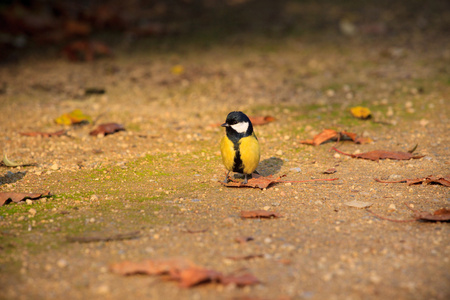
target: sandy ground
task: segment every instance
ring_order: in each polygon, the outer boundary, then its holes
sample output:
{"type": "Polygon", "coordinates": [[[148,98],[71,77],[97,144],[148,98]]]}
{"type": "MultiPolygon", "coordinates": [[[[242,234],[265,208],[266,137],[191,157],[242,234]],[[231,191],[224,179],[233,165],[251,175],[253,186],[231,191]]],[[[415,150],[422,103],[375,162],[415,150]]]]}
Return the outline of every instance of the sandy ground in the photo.
{"type": "Polygon", "coordinates": [[[372,212],[395,219],[411,219],[412,212],[405,204],[413,205],[414,209],[432,212],[450,204],[449,188],[439,185],[378,184],[374,179],[394,180],[450,174],[449,70],[450,57],[448,36],[435,37],[417,31],[405,36],[344,36],[332,32],[321,35],[290,36],[280,39],[236,34],[212,45],[169,43],[154,46],[139,41],[132,47],[118,45],[114,57],[87,63],[71,63],[48,54],[28,56],[16,64],[3,65],[0,71],[1,94],[0,145],[10,159],[21,162],[34,162],[37,166],[13,168],[0,167],[0,191],[35,192],[49,190],[54,196],[29,203],[9,204],[0,208],[0,299],[121,299],[125,298],[172,299],[448,299],[450,295],[450,229],[447,223],[420,222],[398,223],[379,219],[365,210],[344,205],[351,200],[370,202],[372,212]],[[272,115],[277,121],[254,128],[263,149],[259,171],[263,174],[287,175],[286,180],[340,178],[335,181],[277,184],[265,189],[227,188],[218,183],[224,176],[218,145],[224,129],[212,125],[224,121],[228,111],[241,110],[252,116],[272,115]],[[224,273],[249,272],[260,278],[261,284],[239,288],[235,285],[205,284],[186,290],[157,276],[120,276],[109,271],[110,264],[127,260],[163,259],[179,256],[224,273]],[[330,152],[331,142],[317,147],[300,144],[326,128],[350,131],[371,138],[374,142],[365,146],[343,141],[336,146],[347,153],[359,153],[377,149],[406,151],[418,144],[416,152],[424,158],[404,161],[384,160],[378,162],[356,159],[330,152]],[[54,118],[79,108],[97,123],[78,127],[56,125],[54,118]],[[137,231],[139,235],[135,239],[84,243],[68,242],[67,237],[106,236],[137,231]],[[90,136],[89,132],[97,125],[106,122],[122,123],[128,130],[105,136],[90,136]],[[279,212],[284,217],[275,219],[240,219],[240,210],[262,209],[279,212]],[[372,109],[373,118],[365,121],[352,118],[348,109],[358,104],[372,109]],[[62,129],[68,130],[65,136],[48,138],[21,136],[20,132],[53,132],[62,129]],[[103,95],[84,95],[85,88],[105,88],[103,95]],[[252,241],[241,244],[234,240],[240,236],[253,237],[252,241]],[[172,70],[177,64],[184,68],[180,75],[172,70]],[[328,168],[336,168],[336,174],[322,174],[328,168]],[[229,259],[248,255],[257,257],[249,259],[229,259]]]}

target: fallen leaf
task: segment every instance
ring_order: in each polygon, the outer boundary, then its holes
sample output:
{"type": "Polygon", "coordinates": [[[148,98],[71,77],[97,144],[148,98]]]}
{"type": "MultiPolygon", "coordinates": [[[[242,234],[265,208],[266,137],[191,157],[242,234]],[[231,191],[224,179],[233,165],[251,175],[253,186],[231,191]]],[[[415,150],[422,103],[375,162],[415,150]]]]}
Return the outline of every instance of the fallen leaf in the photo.
{"type": "Polygon", "coordinates": [[[336,168],[329,168],[331,169],[327,169],[327,170],[322,173],[324,174],[333,174],[337,172],[336,168]]]}
{"type": "Polygon", "coordinates": [[[20,135],[27,136],[33,136],[31,137],[37,136],[41,136],[46,138],[47,137],[60,136],[65,134],[67,132],[64,130],[60,130],[55,132],[50,133],[40,132],[24,132],[20,133],[20,135]]]}
{"type": "Polygon", "coordinates": [[[94,41],[76,41],[69,44],[63,48],[62,53],[66,56],[68,60],[73,61],[86,61],[90,62],[99,57],[106,56],[111,56],[112,54],[110,48],[103,43],[94,41]]]}
{"type": "Polygon", "coordinates": [[[47,197],[51,196],[49,191],[45,191],[47,192],[37,193],[26,193],[6,192],[0,192],[0,206],[7,204],[7,201],[10,200],[13,202],[17,203],[24,200],[29,199],[35,200],[43,197],[47,197]]]}
{"type": "Polygon", "coordinates": [[[287,175],[282,175],[276,178],[271,175],[264,177],[258,174],[253,173],[251,179],[248,179],[248,182],[245,184],[242,182],[229,179],[230,181],[226,183],[222,181],[217,181],[225,186],[229,187],[242,188],[240,187],[258,188],[262,189],[267,188],[272,184],[281,183],[301,183],[319,181],[331,181],[338,180],[338,178],[322,179],[316,179],[297,181],[279,180],[287,175]]]}
{"type": "Polygon", "coordinates": [[[72,125],[92,122],[92,117],[85,115],[80,109],[76,109],[72,111],[72,112],[64,114],[55,119],[56,124],[68,125],[72,125]]]}
{"type": "Polygon", "coordinates": [[[351,140],[357,144],[365,144],[373,142],[370,138],[358,137],[357,134],[345,131],[338,132],[338,131],[331,129],[325,129],[320,133],[315,136],[312,140],[303,140],[299,143],[306,144],[317,146],[328,141],[351,140]]]}
{"type": "Polygon", "coordinates": [[[434,183],[443,185],[447,187],[450,187],[450,174],[449,174],[445,176],[438,175],[440,176],[438,176],[430,175],[426,177],[422,178],[410,179],[406,179],[395,181],[385,181],[375,178],[374,180],[381,183],[407,183],[407,185],[422,184],[432,184],[434,183]]]}
{"type": "Polygon", "coordinates": [[[418,221],[419,220],[424,221],[441,222],[445,222],[450,221],[450,209],[446,208],[442,208],[437,210],[432,213],[431,213],[424,211],[420,211],[412,209],[409,205],[405,204],[409,209],[413,211],[413,215],[414,219],[401,220],[393,219],[379,215],[375,213],[368,209],[367,210],[367,211],[375,216],[380,219],[386,220],[388,221],[401,223],[418,221]]]}
{"type": "Polygon", "coordinates": [[[450,221],[450,209],[444,208],[437,210],[431,214],[431,213],[423,211],[416,211],[415,210],[414,215],[418,220],[431,221],[450,221]]]}
{"type": "Polygon", "coordinates": [[[241,211],[240,213],[240,217],[243,218],[277,218],[282,217],[280,213],[270,211],[262,210],[253,210],[249,211],[241,211]]]}
{"type": "Polygon", "coordinates": [[[240,237],[236,237],[235,240],[238,243],[243,244],[248,242],[254,240],[254,238],[250,236],[238,236],[240,237]]]}
{"type": "Polygon", "coordinates": [[[264,125],[268,123],[273,122],[276,120],[274,117],[270,116],[249,116],[249,118],[253,126],[264,125]]]}
{"type": "Polygon", "coordinates": [[[96,136],[100,134],[106,135],[115,133],[116,132],[121,131],[125,131],[125,127],[123,125],[115,123],[106,123],[104,124],[100,124],[97,128],[90,132],[90,135],[96,136]]]}
{"type": "Polygon", "coordinates": [[[371,110],[365,107],[358,106],[356,107],[352,107],[350,110],[351,114],[355,117],[361,119],[369,119],[371,116],[371,110]]]}
{"type": "Polygon", "coordinates": [[[171,70],[172,74],[176,75],[180,75],[183,74],[185,70],[183,66],[181,65],[176,65],[171,68],[171,70]]]}
{"type": "Polygon", "coordinates": [[[373,205],[374,204],[369,202],[365,202],[354,200],[344,203],[344,204],[351,207],[360,208],[364,208],[369,207],[373,205]]]}
{"type": "Polygon", "coordinates": [[[142,274],[153,275],[168,275],[170,280],[174,280],[179,282],[180,287],[188,288],[202,283],[211,282],[216,282],[226,285],[231,284],[235,284],[238,286],[243,286],[256,284],[260,282],[257,278],[250,274],[244,274],[239,276],[233,275],[224,275],[220,272],[213,270],[204,268],[196,265],[191,261],[181,258],[171,258],[173,259],[159,260],[147,260],[139,262],[134,262],[126,261],[110,265],[110,271],[117,274],[124,275],[142,274]]]}
{"type": "Polygon", "coordinates": [[[413,154],[406,152],[400,152],[381,150],[376,150],[358,154],[351,154],[345,153],[339,150],[334,147],[332,147],[332,149],[341,154],[349,156],[355,158],[359,158],[366,159],[374,161],[378,161],[380,159],[404,160],[414,159],[418,159],[424,157],[423,155],[421,156],[414,156],[413,154]]]}

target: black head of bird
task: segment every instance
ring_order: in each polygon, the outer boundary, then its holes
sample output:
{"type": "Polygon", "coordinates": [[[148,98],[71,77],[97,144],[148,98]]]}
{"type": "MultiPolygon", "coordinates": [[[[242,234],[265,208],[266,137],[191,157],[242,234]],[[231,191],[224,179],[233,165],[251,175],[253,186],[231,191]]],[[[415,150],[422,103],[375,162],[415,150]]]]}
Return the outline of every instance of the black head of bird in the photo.
{"type": "Polygon", "coordinates": [[[247,115],[239,111],[233,111],[228,114],[225,123],[220,126],[227,128],[226,129],[227,135],[234,143],[235,139],[239,139],[253,134],[253,127],[251,122],[247,115]]]}

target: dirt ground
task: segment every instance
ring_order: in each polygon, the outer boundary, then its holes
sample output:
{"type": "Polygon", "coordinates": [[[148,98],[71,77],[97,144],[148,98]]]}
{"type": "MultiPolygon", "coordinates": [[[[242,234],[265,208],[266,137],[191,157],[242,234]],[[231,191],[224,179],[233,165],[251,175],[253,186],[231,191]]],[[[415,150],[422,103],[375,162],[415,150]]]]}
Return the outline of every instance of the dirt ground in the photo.
{"type": "MultiPolygon", "coordinates": [[[[354,34],[339,29],[338,22],[329,22],[328,27],[282,35],[235,33],[213,42],[183,36],[116,44],[113,57],[87,62],[71,63],[53,51],[38,50],[0,68],[0,145],[11,160],[38,165],[12,168],[0,165],[0,192],[51,192],[52,197],[0,206],[0,299],[410,299],[450,299],[450,229],[447,223],[419,221],[400,223],[379,219],[365,210],[344,205],[351,200],[370,202],[372,212],[395,219],[411,219],[412,212],[405,204],[413,205],[414,209],[431,212],[450,205],[449,188],[441,185],[414,185],[377,183],[374,178],[393,180],[450,174],[450,36],[437,27],[401,29],[392,25],[386,32],[359,31],[354,34]],[[273,116],[277,121],[254,128],[263,150],[258,171],[264,175],[286,175],[286,180],[340,178],[335,181],[277,184],[265,189],[227,188],[217,182],[225,177],[218,144],[225,131],[213,124],[223,122],[229,111],[240,110],[252,116],[273,116]],[[199,265],[225,273],[250,272],[260,280],[260,284],[242,287],[212,283],[185,289],[158,276],[120,276],[109,271],[110,264],[128,260],[163,259],[172,257],[186,258],[199,265]],[[359,145],[346,141],[336,145],[343,152],[359,153],[379,149],[405,152],[417,145],[416,153],[425,157],[414,160],[382,160],[378,162],[352,158],[330,151],[331,142],[316,147],[300,144],[326,128],[349,131],[372,138],[373,144],[359,145]],[[79,108],[95,120],[95,124],[74,127],[55,124],[55,117],[79,108]],[[139,231],[133,239],[82,243],[69,241],[67,237],[104,237],[139,231]],[[125,125],[126,130],[105,136],[89,136],[96,124],[115,122],[125,125]],[[240,219],[240,210],[274,210],[284,217],[274,219],[240,219]],[[359,105],[370,107],[373,117],[369,120],[354,119],[349,112],[350,107],[359,105]],[[61,129],[68,130],[65,136],[47,138],[22,136],[20,132],[54,132],[61,129]],[[104,95],[85,95],[86,88],[106,89],[104,95]],[[236,243],[236,237],[253,237],[248,243],[236,243]],[[336,168],[336,174],[322,174],[328,168],[336,168]],[[249,259],[231,259],[244,256],[255,256],[249,259]]],[[[439,15],[424,16],[432,24],[439,15]]],[[[388,24],[398,24],[390,18],[388,24]]]]}

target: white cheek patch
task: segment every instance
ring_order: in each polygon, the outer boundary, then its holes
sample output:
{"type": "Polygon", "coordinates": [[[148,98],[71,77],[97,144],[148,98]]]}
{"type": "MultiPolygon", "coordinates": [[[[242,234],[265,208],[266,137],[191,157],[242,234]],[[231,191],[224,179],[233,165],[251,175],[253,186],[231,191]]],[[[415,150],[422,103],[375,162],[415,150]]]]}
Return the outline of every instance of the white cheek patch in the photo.
{"type": "Polygon", "coordinates": [[[247,122],[242,122],[232,125],[231,126],[235,131],[239,133],[243,133],[246,132],[249,126],[249,123],[247,122]]]}

